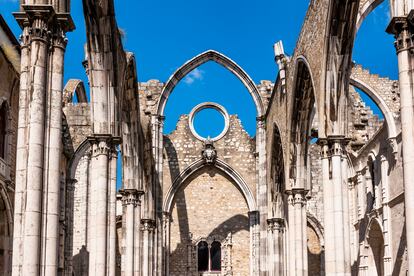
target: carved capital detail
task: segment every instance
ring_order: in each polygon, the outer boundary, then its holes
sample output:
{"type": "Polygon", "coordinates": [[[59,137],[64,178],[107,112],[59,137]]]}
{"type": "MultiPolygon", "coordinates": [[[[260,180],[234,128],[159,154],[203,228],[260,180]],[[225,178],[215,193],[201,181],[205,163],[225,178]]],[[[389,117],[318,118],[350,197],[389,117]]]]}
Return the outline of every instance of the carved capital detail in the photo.
{"type": "Polygon", "coordinates": [[[268,226],[268,231],[270,232],[274,232],[283,233],[285,229],[285,222],[283,218],[272,218],[267,220],[268,226]]]}
{"type": "Polygon", "coordinates": [[[115,151],[116,153],[116,146],[120,144],[121,143],[121,139],[119,137],[115,137],[111,135],[101,134],[96,134],[87,138],[90,143],[92,148],[92,157],[95,157],[101,155],[107,155],[111,154],[115,151]]]}
{"type": "Polygon", "coordinates": [[[140,198],[143,193],[143,192],[136,189],[123,189],[118,192],[122,195],[122,202],[123,206],[132,205],[135,207],[138,205],[140,205],[141,201],[140,198]]]}
{"type": "Polygon", "coordinates": [[[155,227],[155,220],[149,219],[142,219],[141,222],[141,231],[146,231],[150,232],[154,231],[155,227]]]}

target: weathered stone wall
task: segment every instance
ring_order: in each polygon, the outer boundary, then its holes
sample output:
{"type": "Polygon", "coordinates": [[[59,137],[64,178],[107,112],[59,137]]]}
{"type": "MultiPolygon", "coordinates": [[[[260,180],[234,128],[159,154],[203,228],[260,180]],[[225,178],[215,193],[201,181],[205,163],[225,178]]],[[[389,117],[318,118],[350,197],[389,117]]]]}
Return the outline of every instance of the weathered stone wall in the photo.
{"type": "MultiPolygon", "coordinates": [[[[249,246],[250,242],[249,235],[248,209],[246,200],[240,190],[232,180],[222,172],[207,166],[199,171],[184,184],[176,195],[172,214],[171,235],[171,252],[170,267],[172,275],[183,275],[187,264],[188,242],[191,232],[193,244],[198,238],[207,238],[217,235],[225,239],[229,232],[233,234],[232,262],[234,275],[249,275],[249,267],[250,253],[249,246]]],[[[222,139],[214,143],[218,158],[225,162],[241,175],[254,195],[256,194],[256,172],[255,139],[250,138],[236,115],[231,115],[229,131],[222,139]]],[[[176,128],[171,134],[164,136],[164,152],[165,158],[163,172],[163,190],[164,198],[174,179],[193,162],[200,159],[203,146],[203,142],[199,141],[191,134],[188,124],[188,115],[181,115],[176,128]]],[[[196,270],[196,265],[192,268],[196,270]]]]}
{"type": "Polygon", "coordinates": [[[196,245],[201,239],[214,238],[222,243],[222,255],[226,251],[224,244],[226,238],[231,232],[232,240],[232,257],[233,275],[249,275],[249,262],[250,248],[248,210],[245,200],[234,182],[221,172],[213,168],[206,167],[202,169],[189,179],[177,193],[172,213],[171,232],[171,246],[170,269],[171,275],[178,276],[183,275],[188,267],[191,267],[192,271],[197,271],[197,264],[195,258],[189,265],[188,261],[189,247],[193,247],[194,254],[196,254],[196,245]]]}

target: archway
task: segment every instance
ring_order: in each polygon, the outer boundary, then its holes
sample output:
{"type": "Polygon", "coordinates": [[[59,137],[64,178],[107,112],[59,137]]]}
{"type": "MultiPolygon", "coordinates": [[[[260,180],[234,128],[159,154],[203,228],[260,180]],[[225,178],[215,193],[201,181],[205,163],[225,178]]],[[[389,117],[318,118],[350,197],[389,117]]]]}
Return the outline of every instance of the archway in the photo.
{"type": "Polygon", "coordinates": [[[384,265],[383,261],[384,257],[384,240],[383,236],[382,229],[379,223],[376,219],[372,219],[367,229],[368,233],[366,237],[368,247],[367,257],[368,275],[376,275],[380,276],[384,275],[384,265]]]}
{"type": "Polygon", "coordinates": [[[178,68],[165,84],[161,94],[157,109],[157,114],[164,117],[164,111],[168,98],[180,80],[190,73],[192,70],[209,61],[213,61],[221,65],[235,75],[244,84],[251,95],[256,106],[257,114],[258,117],[264,115],[264,107],[258,90],[255,84],[248,74],[235,62],[223,54],[213,50],[209,50],[196,56],[185,63],[179,68],[178,68]]]}
{"type": "MultiPolygon", "coordinates": [[[[197,266],[196,251],[197,241],[204,240],[210,246],[216,241],[222,245],[222,273],[230,273],[244,275],[248,275],[250,268],[249,258],[251,237],[250,230],[249,207],[243,191],[239,184],[228,174],[216,165],[204,165],[194,171],[183,180],[180,185],[176,185],[176,191],[172,197],[172,203],[170,208],[171,220],[169,225],[170,229],[170,237],[169,246],[170,250],[169,261],[169,275],[184,275],[187,270],[195,274],[201,269],[197,266]],[[178,215],[186,212],[186,217],[178,215]],[[232,247],[228,249],[225,244],[232,247]],[[185,223],[181,222],[186,219],[185,223]]],[[[201,267],[204,272],[212,273],[216,271],[211,266],[201,267]]]]}

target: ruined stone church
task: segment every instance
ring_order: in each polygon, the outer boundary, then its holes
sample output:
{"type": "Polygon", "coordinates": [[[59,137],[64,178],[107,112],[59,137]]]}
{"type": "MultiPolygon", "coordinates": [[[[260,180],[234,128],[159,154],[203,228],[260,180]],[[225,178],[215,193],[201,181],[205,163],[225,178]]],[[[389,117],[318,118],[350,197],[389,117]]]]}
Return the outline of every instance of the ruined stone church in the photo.
{"type": "Polygon", "coordinates": [[[115,15],[113,0],[83,0],[87,40],[84,65],[88,83],[75,79],[63,82],[64,58],[67,43],[66,34],[74,29],[69,0],[20,0],[20,9],[13,14],[22,30],[19,42],[0,15],[0,274],[18,276],[90,275],[157,276],[224,276],[385,275],[414,275],[414,0],[390,0],[390,21],[386,31],[395,38],[395,55],[378,59],[398,59],[399,80],[393,80],[372,74],[361,65],[352,62],[352,51],[356,34],[363,21],[384,0],[311,0],[293,55],[286,55],[281,41],[274,45],[275,59],[279,72],[275,80],[256,82],[230,57],[214,50],[208,50],[178,65],[168,80],[142,82],[138,81],[134,54],[124,50],[115,15]],[[193,70],[208,62],[216,62],[235,75],[247,89],[256,108],[256,136],[249,137],[237,114],[229,114],[224,106],[214,102],[199,103],[189,114],[181,116],[174,131],[168,135],[164,133],[165,106],[176,85],[193,70]],[[194,118],[201,110],[216,109],[225,120],[223,131],[216,137],[202,137],[194,128],[194,118]],[[360,96],[356,89],[364,91],[377,105],[385,117],[381,121],[360,96]],[[117,190],[117,157],[122,158],[122,188],[117,190]],[[89,103],[86,94],[88,85],[90,93],[89,103]]]}

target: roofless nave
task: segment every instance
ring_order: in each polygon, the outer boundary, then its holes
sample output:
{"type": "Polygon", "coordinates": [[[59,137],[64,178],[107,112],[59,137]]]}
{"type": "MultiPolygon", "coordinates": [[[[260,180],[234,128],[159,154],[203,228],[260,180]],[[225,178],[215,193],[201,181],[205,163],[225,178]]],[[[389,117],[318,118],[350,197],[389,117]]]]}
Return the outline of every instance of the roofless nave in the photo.
{"type": "Polygon", "coordinates": [[[294,54],[286,56],[281,42],[275,43],[275,59],[280,70],[275,83],[266,80],[257,85],[237,63],[220,52],[209,50],[194,57],[180,66],[167,81],[138,82],[134,55],[124,51],[117,25],[112,0],[83,0],[87,37],[85,68],[89,84],[74,79],[63,85],[64,54],[68,42],[64,34],[73,30],[69,0],[23,0],[15,17],[22,29],[20,47],[4,21],[0,19],[0,75],[4,77],[0,81],[0,270],[3,275],[178,275],[414,275],[414,175],[413,60],[414,0],[390,0],[391,19],[387,32],[395,36],[396,56],[379,58],[398,58],[399,80],[382,78],[351,62],[354,38],[362,21],[383,1],[379,0],[311,0],[294,54]],[[164,109],[177,84],[194,69],[211,61],[219,64],[239,78],[251,96],[256,108],[256,136],[251,138],[244,129],[237,115],[228,113],[225,106],[212,102],[201,103],[189,114],[180,117],[176,130],[169,134],[163,134],[164,109]],[[204,109],[215,109],[224,117],[225,127],[217,137],[205,138],[194,127],[194,117],[204,109]],[[361,99],[355,88],[362,90],[374,100],[384,115],[385,121],[379,120],[361,99]],[[118,149],[122,157],[122,189],[117,193],[116,185],[118,149]],[[90,87],[91,101],[87,102],[85,85],[90,87]]]}

